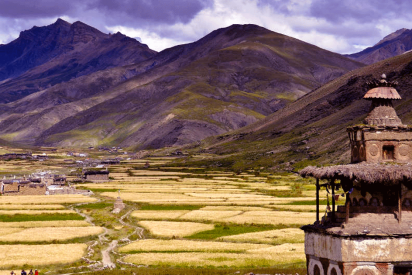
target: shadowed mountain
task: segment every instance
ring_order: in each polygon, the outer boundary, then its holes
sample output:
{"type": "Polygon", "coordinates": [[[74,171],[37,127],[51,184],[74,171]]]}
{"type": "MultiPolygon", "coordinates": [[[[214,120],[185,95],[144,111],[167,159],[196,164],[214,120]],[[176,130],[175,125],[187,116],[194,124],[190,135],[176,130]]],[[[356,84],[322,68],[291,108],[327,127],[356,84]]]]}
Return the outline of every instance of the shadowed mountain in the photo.
{"type": "Polygon", "coordinates": [[[380,78],[381,73],[386,73],[389,80],[399,82],[397,89],[403,99],[393,102],[398,114],[404,124],[412,124],[412,111],[410,107],[412,102],[412,51],[350,72],[326,84],[275,113],[268,116],[263,120],[231,133],[207,140],[201,147],[215,153],[232,155],[226,162],[236,167],[266,167],[277,166],[288,169],[294,168],[302,168],[308,164],[350,163],[349,140],[345,128],[357,124],[362,124],[370,108],[370,101],[364,100],[363,97],[368,89],[366,82],[380,78]]]}
{"type": "Polygon", "coordinates": [[[59,18],[54,24],[43,27],[37,27],[21,32],[17,39],[5,45],[0,45],[0,103],[5,103],[17,100],[30,94],[83,75],[113,67],[136,63],[147,59],[157,54],[145,45],[133,39],[118,33],[111,35],[103,33],[81,22],[69,23],[59,18]]]}
{"type": "Polygon", "coordinates": [[[0,106],[0,136],[6,139],[32,144],[60,146],[117,145],[144,148],[159,148],[165,146],[186,144],[251,124],[280,109],[316,88],[350,70],[360,67],[360,63],[293,38],[276,33],[255,25],[234,25],[213,32],[196,42],[167,49],[144,61],[129,65],[100,71],[59,84],[16,101],[0,106]]]}
{"type": "Polygon", "coordinates": [[[372,64],[379,61],[395,56],[402,54],[412,49],[412,30],[407,29],[403,28],[387,36],[380,41],[372,47],[368,47],[368,48],[358,53],[347,55],[348,57],[363,63],[368,64],[372,64]]]}

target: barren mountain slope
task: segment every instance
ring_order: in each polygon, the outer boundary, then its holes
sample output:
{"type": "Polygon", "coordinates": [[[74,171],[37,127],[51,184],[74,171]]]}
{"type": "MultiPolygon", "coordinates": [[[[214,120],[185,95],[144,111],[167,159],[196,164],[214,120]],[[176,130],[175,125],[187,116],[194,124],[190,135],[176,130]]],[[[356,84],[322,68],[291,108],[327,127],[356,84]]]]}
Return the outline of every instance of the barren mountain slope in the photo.
{"type": "Polygon", "coordinates": [[[412,124],[412,111],[410,107],[412,103],[412,52],[401,55],[352,71],[330,82],[275,113],[268,116],[263,120],[232,133],[209,140],[200,147],[223,154],[227,153],[238,154],[235,159],[242,159],[251,166],[262,165],[279,165],[285,167],[292,165],[299,168],[311,163],[346,163],[350,161],[348,137],[346,131],[346,127],[363,122],[370,107],[370,102],[362,99],[367,90],[366,82],[379,77],[382,73],[386,73],[389,79],[400,82],[397,89],[403,100],[394,102],[397,111],[404,124],[412,124]],[[247,149],[253,147],[253,152],[247,149]]]}
{"type": "Polygon", "coordinates": [[[115,144],[143,148],[157,148],[169,145],[181,145],[200,140],[206,137],[242,127],[259,120],[271,113],[282,108],[313,89],[351,69],[358,68],[361,64],[306,43],[268,30],[254,25],[234,25],[227,28],[217,30],[194,43],[178,46],[162,51],[152,58],[135,64],[98,72],[62,83],[18,101],[0,106],[2,112],[0,126],[0,135],[10,140],[33,143],[40,145],[81,146],[104,144],[115,144]]]}

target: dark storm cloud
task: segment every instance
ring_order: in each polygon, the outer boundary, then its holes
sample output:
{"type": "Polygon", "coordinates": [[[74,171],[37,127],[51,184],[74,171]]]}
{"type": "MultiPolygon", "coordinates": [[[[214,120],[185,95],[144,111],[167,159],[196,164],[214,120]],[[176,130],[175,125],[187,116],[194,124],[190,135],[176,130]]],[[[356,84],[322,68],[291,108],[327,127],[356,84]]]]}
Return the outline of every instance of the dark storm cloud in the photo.
{"type": "Polygon", "coordinates": [[[31,1],[23,0],[0,0],[0,17],[18,19],[54,17],[68,16],[73,18],[90,15],[105,14],[104,18],[95,18],[100,21],[106,21],[111,23],[122,24],[126,23],[130,25],[134,23],[145,24],[145,22],[158,23],[175,23],[179,22],[186,23],[204,8],[213,4],[213,0],[137,0],[73,0],[69,1],[65,0],[61,1],[51,0],[35,0],[31,1]]]}
{"type": "Polygon", "coordinates": [[[323,18],[335,24],[350,20],[360,23],[375,22],[379,21],[383,18],[388,19],[396,19],[400,17],[406,17],[411,18],[410,11],[412,7],[412,2],[405,0],[388,0],[384,1],[380,0],[344,0],[346,1],[338,0],[313,0],[310,10],[311,15],[318,18],[323,18]]]}
{"type": "Polygon", "coordinates": [[[199,0],[158,0],[154,1],[144,0],[137,1],[133,0],[124,0],[119,2],[118,0],[97,0],[87,6],[90,8],[99,10],[111,16],[120,23],[126,23],[132,21],[142,22],[146,21],[160,23],[175,23],[179,22],[186,23],[192,19],[195,15],[207,6],[211,5],[213,1],[199,0]]]}
{"type": "Polygon", "coordinates": [[[44,0],[26,1],[28,0],[1,0],[0,5],[0,17],[10,18],[17,19],[38,18],[47,17],[53,17],[63,15],[66,13],[71,13],[76,5],[75,1],[66,1],[44,0]]]}

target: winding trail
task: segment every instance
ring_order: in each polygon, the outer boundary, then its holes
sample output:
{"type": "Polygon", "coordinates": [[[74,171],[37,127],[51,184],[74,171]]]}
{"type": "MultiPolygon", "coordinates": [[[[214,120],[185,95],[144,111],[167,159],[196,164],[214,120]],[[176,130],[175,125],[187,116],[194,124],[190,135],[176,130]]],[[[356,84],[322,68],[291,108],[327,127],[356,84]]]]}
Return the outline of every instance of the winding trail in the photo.
{"type": "Polygon", "coordinates": [[[110,256],[110,252],[115,248],[117,247],[118,243],[118,241],[117,240],[113,240],[110,244],[107,249],[103,250],[102,251],[102,260],[103,268],[114,268],[116,267],[115,263],[113,263],[110,256]]]}
{"type": "Polygon", "coordinates": [[[124,239],[128,238],[127,239],[131,236],[135,234],[137,234],[139,237],[139,239],[144,239],[144,234],[143,236],[144,229],[141,227],[134,225],[129,224],[125,222],[124,223],[124,219],[130,215],[132,211],[137,210],[135,209],[131,209],[119,219],[119,221],[123,226],[127,226],[135,228],[135,229],[131,234],[127,235],[128,236],[124,239]]]}
{"type": "MultiPolygon", "coordinates": [[[[119,245],[119,240],[112,240],[107,247],[101,251],[102,257],[102,261],[95,261],[90,259],[95,253],[93,247],[100,243],[103,245],[110,241],[106,236],[109,235],[109,229],[105,227],[102,227],[104,231],[98,235],[98,240],[88,245],[87,251],[87,255],[82,258],[85,262],[89,264],[87,267],[94,270],[101,270],[109,268],[111,269],[116,268],[116,264],[111,260],[110,253],[120,255],[114,251],[119,245]]],[[[122,239],[121,238],[121,242],[126,243],[131,243],[130,236],[136,234],[140,239],[144,239],[144,229],[138,226],[130,224],[124,221],[124,219],[128,218],[132,212],[132,211],[137,210],[133,208],[123,215],[118,219],[119,223],[125,226],[134,228],[133,232],[132,232],[122,239]]],[[[88,203],[80,203],[69,207],[80,215],[85,218],[86,222],[96,227],[92,217],[82,212],[78,209],[74,207],[80,205],[88,203]]],[[[119,259],[116,261],[120,264],[125,265],[136,266],[134,265],[123,261],[119,259]]]]}

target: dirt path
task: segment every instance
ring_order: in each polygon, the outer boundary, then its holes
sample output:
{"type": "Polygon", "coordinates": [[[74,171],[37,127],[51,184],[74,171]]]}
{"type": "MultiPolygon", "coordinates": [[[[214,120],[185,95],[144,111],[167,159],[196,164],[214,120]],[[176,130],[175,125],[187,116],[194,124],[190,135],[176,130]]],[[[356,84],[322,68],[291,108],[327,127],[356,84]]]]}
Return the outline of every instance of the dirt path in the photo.
{"type": "Polygon", "coordinates": [[[144,239],[144,234],[143,236],[144,229],[141,227],[129,224],[125,222],[124,221],[125,218],[129,216],[131,212],[135,210],[136,209],[131,209],[133,210],[130,210],[119,219],[119,221],[122,225],[132,227],[136,229],[124,239],[128,238],[127,239],[134,234],[137,234],[139,237],[139,239],[144,239]]]}
{"type": "MultiPolygon", "coordinates": [[[[96,270],[100,270],[108,268],[112,269],[116,267],[116,264],[112,260],[110,255],[111,253],[118,254],[113,251],[119,246],[119,241],[115,240],[111,241],[107,247],[101,251],[102,258],[101,262],[97,261],[90,260],[90,256],[91,258],[95,252],[93,248],[99,243],[102,245],[106,244],[110,240],[105,236],[109,235],[109,229],[105,227],[102,227],[104,231],[98,235],[98,240],[88,245],[88,252],[86,256],[82,258],[85,262],[89,264],[87,267],[96,270]]],[[[126,243],[131,243],[130,236],[137,234],[140,239],[144,239],[144,229],[138,226],[130,224],[124,221],[135,209],[131,209],[126,213],[119,218],[119,222],[124,226],[126,226],[134,228],[134,231],[122,239],[121,238],[121,242],[126,243]]],[[[81,203],[69,207],[84,218],[88,223],[96,227],[96,225],[93,221],[92,217],[82,212],[73,206],[84,204],[85,203],[81,203]]],[[[117,259],[118,263],[131,265],[132,264],[121,262],[123,261],[117,259]]]]}
{"type": "MultiPolygon", "coordinates": [[[[117,246],[117,240],[113,240],[110,244],[107,249],[103,250],[102,249],[101,255],[102,253],[102,262],[94,261],[90,260],[89,257],[91,257],[94,253],[94,249],[92,248],[98,244],[98,242],[97,241],[88,246],[87,252],[88,250],[87,257],[83,257],[83,260],[93,265],[89,266],[90,267],[95,268],[99,266],[102,266],[103,270],[105,268],[114,268],[116,267],[115,263],[113,263],[110,256],[110,252],[117,246]]],[[[94,226],[96,226],[91,217],[74,207],[71,207],[74,211],[83,217],[84,217],[87,222],[94,226]]],[[[108,229],[105,227],[101,227],[103,228],[103,232],[102,233],[98,235],[99,242],[102,244],[109,241],[109,240],[106,236],[108,233],[108,229]]],[[[82,204],[78,204],[76,205],[80,205],[82,204]]],[[[100,269],[102,268],[97,268],[100,269]]]]}
{"type": "Polygon", "coordinates": [[[118,243],[118,241],[117,240],[113,240],[108,247],[108,248],[102,251],[102,260],[103,268],[114,268],[116,267],[115,263],[113,263],[110,256],[110,252],[115,248],[117,247],[118,243]]]}

